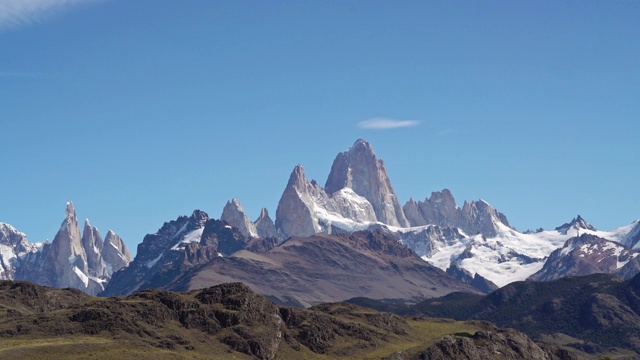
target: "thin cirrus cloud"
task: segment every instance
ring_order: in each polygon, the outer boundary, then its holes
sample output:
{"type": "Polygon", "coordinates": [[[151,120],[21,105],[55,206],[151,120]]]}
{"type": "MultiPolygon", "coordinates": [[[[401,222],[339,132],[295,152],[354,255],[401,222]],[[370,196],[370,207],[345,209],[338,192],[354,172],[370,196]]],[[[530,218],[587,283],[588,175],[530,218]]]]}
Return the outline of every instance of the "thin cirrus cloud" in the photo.
{"type": "Polygon", "coordinates": [[[96,0],[0,0],[0,30],[2,30],[35,24],[47,18],[78,4],[98,1],[96,0]]]}
{"type": "Polygon", "coordinates": [[[358,127],[365,129],[383,130],[410,127],[417,126],[419,123],[419,121],[413,120],[400,120],[384,118],[373,118],[358,123],[358,127]]]}

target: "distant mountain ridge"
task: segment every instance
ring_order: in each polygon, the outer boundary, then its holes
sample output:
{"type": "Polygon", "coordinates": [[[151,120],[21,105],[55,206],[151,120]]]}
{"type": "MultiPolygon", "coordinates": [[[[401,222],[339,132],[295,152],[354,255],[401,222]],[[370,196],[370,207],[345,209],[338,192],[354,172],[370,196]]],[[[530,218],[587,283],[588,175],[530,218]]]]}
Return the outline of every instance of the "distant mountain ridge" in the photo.
{"type": "Polygon", "coordinates": [[[51,286],[72,286],[93,294],[106,290],[104,294],[129,293],[143,287],[155,286],[171,288],[196,268],[204,267],[220,258],[239,258],[250,253],[267,253],[289,239],[312,238],[319,241],[321,234],[337,236],[365,231],[382,234],[412,250],[425,261],[483,292],[517,281],[529,279],[554,279],[565,275],[607,272],[630,278],[640,270],[636,255],[640,245],[640,221],[609,231],[597,230],[580,216],[554,229],[521,233],[511,226],[506,216],[484,200],[466,201],[459,207],[450,189],[436,191],[422,201],[410,200],[401,207],[381,159],[377,158],[371,144],[360,138],[350,148],[336,156],[324,186],[307,179],[302,164],[295,165],[277,206],[274,222],[265,207],[255,221],[251,220],[236,197],[225,205],[219,220],[210,219],[207,214],[199,210],[166,223],[157,233],[147,235],[139,246],[133,266],[122,275],[118,270],[127,268],[132,259],[122,240],[110,230],[103,241],[99,232],[86,221],[82,237],[72,204],[60,230],[51,244],[30,244],[24,235],[7,224],[0,224],[0,277],[9,279],[20,278],[51,286]],[[576,246],[576,238],[584,234],[596,236],[600,245],[578,253],[584,246],[576,246]],[[107,283],[112,277],[118,280],[107,290],[107,283]]]}
{"type": "Polygon", "coordinates": [[[79,289],[89,294],[95,295],[102,291],[114,272],[128,265],[132,258],[130,253],[123,241],[115,232],[109,230],[104,241],[97,228],[91,226],[88,219],[84,222],[84,229],[82,237],[73,203],[69,202],[66,207],[64,219],[59,230],[51,243],[45,243],[31,244],[24,233],[19,232],[8,224],[0,223],[0,248],[2,249],[0,261],[0,279],[31,281],[42,285],[62,288],[69,287],[79,289]]]}
{"type": "Polygon", "coordinates": [[[211,219],[203,211],[194,211],[191,217],[182,217],[166,223],[154,234],[148,234],[138,248],[137,255],[128,267],[116,272],[101,296],[124,295],[149,288],[184,291],[231,282],[241,281],[277,303],[305,307],[321,303],[345,300],[350,297],[366,295],[375,298],[397,298],[414,301],[455,291],[479,292],[471,286],[428,264],[392,237],[381,231],[364,231],[351,234],[317,234],[310,237],[293,237],[283,242],[275,238],[251,238],[223,221],[211,219]]]}

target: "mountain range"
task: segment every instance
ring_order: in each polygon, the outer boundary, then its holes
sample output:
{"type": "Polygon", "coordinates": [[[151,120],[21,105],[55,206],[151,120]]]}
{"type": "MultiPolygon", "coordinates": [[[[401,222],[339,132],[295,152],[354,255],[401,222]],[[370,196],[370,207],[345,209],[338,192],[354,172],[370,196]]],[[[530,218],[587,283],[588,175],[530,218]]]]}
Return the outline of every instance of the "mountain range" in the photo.
{"type": "Polygon", "coordinates": [[[324,186],[307,179],[302,165],[295,166],[285,187],[272,220],[265,207],[255,221],[251,221],[236,197],[225,205],[219,220],[212,219],[201,209],[167,222],[155,233],[147,235],[139,245],[134,260],[120,238],[110,230],[103,241],[98,230],[86,222],[81,236],[73,205],[68,203],[64,222],[53,242],[31,244],[23,233],[4,223],[0,225],[0,275],[3,279],[26,280],[50,286],[78,288],[90,294],[122,295],[148,288],[188,290],[243,280],[254,289],[280,303],[305,306],[357,296],[402,299],[412,301],[457,291],[486,293],[515,281],[556,279],[563,276],[605,272],[631,279],[639,270],[640,220],[609,232],[597,230],[579,216],[556,229],[520,232],[511,226],[506,216],[484,200],[465,201],[460,208],[450,190],[436,191],[422,201],[409,200],[403,207],[395,193],[382,160],[378,159],[368,141],[359,138],[350,148],[336,156],[324,186]]]}
{"type": "Polygon", "coordinates": [[[113,231],[109,230],[104,240],[96,227],[91,226],[89,220],[85,220],[82,237],[73,203],[69,202],[66,207],[64,219],[52,242],[39,243],[31,244],[24,233],[18,231],[10,225],[5,223],[0,223],[0,279],[7,280],[18,280],[31,281],[42,285],[63,288],[69,287],[79,289],[89,294],[94,295],[102,292],[114,273],[123,268],[127,267],[132,258],[131,254],[121,238],[113,231]]]}

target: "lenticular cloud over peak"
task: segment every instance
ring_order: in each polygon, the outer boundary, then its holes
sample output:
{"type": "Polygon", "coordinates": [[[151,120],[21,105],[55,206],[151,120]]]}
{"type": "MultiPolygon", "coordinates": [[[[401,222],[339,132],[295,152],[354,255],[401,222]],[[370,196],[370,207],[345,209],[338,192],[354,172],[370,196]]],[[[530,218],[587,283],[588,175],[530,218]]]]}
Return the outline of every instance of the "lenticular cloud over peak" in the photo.
{"type": "Polygon", "coordinates": [[[374,129],[379,130],[400,128],[417,126],[419,123],[419,121],[413,120],[400,120],[384,118],[374,118],[365,120],[358,123],[358,127],[365,129],[374,129]]]}

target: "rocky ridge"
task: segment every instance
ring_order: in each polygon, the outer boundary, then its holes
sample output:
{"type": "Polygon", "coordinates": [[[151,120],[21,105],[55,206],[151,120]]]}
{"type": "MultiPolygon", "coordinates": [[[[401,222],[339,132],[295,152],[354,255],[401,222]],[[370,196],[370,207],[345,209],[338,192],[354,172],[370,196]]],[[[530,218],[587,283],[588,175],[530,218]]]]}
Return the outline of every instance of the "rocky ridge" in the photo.
{"type": "Polygon", "coordinates": [[[294,237],[282,242],[275,238],[254,238],[245,236],[242,232],[223,221],[209,219],[205,212],[195,210],[191,217],[184,216],[165,224],[154,234],[149,234],[139,246],[136,257],[127,268],[115,274],[101,296],[125,295],[149,288],[185,291],[236,281],[241,281],[260,293],[279,303],[305,307],[329,301],[339,301],[355,296],[370,296],[376,298],[420,299],[454,291],[478,291],[425,262],[395,239],[382,231],[366,231],[349,234],[319,234],[309,237],[294,237]]]}
{"type": "Polygon", "coordinates": [[[616,242],[607,240],[591,234],[585,233],[577,237],[567,240],[563,247],[552,252],[542,269],[527,279],[533,281],[546,281],[558,279],[565,276],[581,276],[596,273],[619,274],[625,279],[631,278],[638,273],[638,265],[640,264],[639,253],[616,242]]]}
{"type": "MultiPolygon", "coordinates": [[[[2,279],[31,281],[42,285],[63,288],[69,287],[79,289],[90,294],[94,295],[102,291],[114,272],[128,265],[131,260],[131,255],[122,241],[113,231],[109,231],[107,238],[103,241],[98,229],[91,226],[87,219],[84,224],[84,231],[81,235],[75,209],[70,201],[66,207],[64,220],[53,241],[42,244],[31,244],[23,234],[13,230],[6,240],[0,239],[8,253],[14,254],[9,261],[12,271],[4,273],[2,279]]],[[[4,225],[5,230],[12,229],[4,225]]]]}
{"type": "Polygon", "coordinates": [[[640,354],[640,326],[640,274],[626,281],[616,276],[607,274],[593,274],[579,277],[568,276],[556,280],[536,282],[530,281],[516,282],[503,287],[485,296],[460,293],[453,293],[440,298],[428,299],[415,305],[405,306],[367,299],[353,299],[349,302],[408,316],[446,317],[461,320],[481,320],[490,321],[501,327],[514,328],[537,340],[579,350],[585,353],[583,358],[597,358],[607,356],[611,358],[638,358],[640,354]]]}
{"type": "MultiPolygon", "coordinates": [[[[348,150],[337,154],[324,187],[320,186],[315,180],[308,181],[302,165],[297,165],[292,172],[278,204],[274,229],[270,227],[270,233],[257,234],[255,223],[251,224],[237,200],[228,203],[222,215],[229,224],[240,229],[245,236],[259,237],[274,236],[283,241],[291,237],[308,237],[320,233],[331,234],[350,233],[363,230],[382,231],[401,242],[431,264],[445,270],[454,266],[499,286],[526,279],[542,269],[552,252],[578,233],[585,232],[632,247],[640,241],[640,225],[636,221],[633,229],[629,226],[605,232],[596,229],[579,216],[553,230],[522,233],[513,228],[505,215],[483,200],[465,201],[459,206],[450,190],[435,191],[423,201],[410,200],[401,208],[381,159],[377,158],[370,144],[360,138],[348,150]]],[[[636,270],[631,265],[624,270],[631,277],[636,270]]]]}
{"type": "MultiPolygon", "coordinates": [[[[460,322],[438,319],[424,319],[406,318],[388,313],[381,313],[350,304],[340,303],[325,304],[306,309],[278,306],[241,283],[230,283],[184,293],[150,289],[125,297],[109,298],[94,298],[74,289],[54,289],[23,282],[0,281],[0,308],[11,309],[0,313],[0,333],[3,338],[18,346],[0,347],[0,356],[8,358],[39,358],[73,353],[80,358],[94,357],[131,359],[176,357],[187,358],[271,359],[280,358],[359,358],[382,357],[393,359],[407,359],[406,354],[417,346],[423,346],[426,352],[441,351],[443,342],[470,337],[474,340],[474,353],[483,354],[491,349],[500,349],[514,355],[513,359],[530,359],[525,354],[535,355],[542,359],[553,359],[557,349],[540,348],[526,336],[514,330],[503,330],[484,322],[460,322]],[[431,343],[437,344],[432,351],[431,343]]],[[[447,345],[446,349],[460,348],[447,345]]]]}

